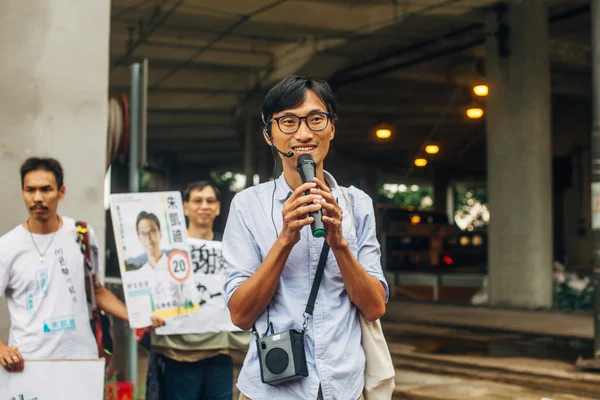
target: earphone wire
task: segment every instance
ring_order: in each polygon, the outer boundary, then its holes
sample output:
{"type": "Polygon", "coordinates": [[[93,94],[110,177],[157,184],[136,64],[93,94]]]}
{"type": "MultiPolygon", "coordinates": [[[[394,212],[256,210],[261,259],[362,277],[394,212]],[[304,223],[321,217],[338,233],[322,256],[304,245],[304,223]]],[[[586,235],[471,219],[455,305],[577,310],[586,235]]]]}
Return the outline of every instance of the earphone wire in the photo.
{"type": "MultiPolygon", "coordinates": [[[[271,219],[275,233],[275,234],[278,239],[278,233],[275,222],[274,217],[274,201],[276,189],[276,184],[277,180],[275,176],[276,169],[277,163],[274,145],[272,139],[268,133],[266,126],[265,129],[265,133],[271,142],[271,151],[273,158],[274,164],[272,174],[273,182],[274,184],[272,193],[271,210],[271,219]]],[[[273,326],[270,320],[270,308],[267,304],[267,324],[265,333],[262,335],[264,336],[268,335],[269,326],[273,334],[274,331],[273,326]]]]}
{"type": "Polygon", "coordinates": [[[277,163],[275,152],[275,148],[273,143],[271,139],[271,151],[273,158],[274,164],[272,174],[274,185],[272,194],[271,211],[271,218],[273,226],[276,236],[277,239],[278,237],[278,233],[276,225],[274,219],[274,200],[276,189],[276,184],[277,180],[275,176],[277,163]]]}

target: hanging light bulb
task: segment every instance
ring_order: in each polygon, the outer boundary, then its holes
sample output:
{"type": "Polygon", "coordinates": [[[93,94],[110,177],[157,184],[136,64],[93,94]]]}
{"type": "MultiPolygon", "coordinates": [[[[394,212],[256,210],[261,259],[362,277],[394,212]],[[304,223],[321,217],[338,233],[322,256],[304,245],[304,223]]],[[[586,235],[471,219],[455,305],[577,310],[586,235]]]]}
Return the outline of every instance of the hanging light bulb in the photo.
{"type": "Polygon", "coordinates": [[[391,137],[391,131],[390,129],[382,128],[381,129],[377,129],[376,134],[377,137],[381,139],[387,139],[391,137]]]}
{"type": "Polygon", "coordinates": [[[471,107],[466,110],[466,114],[468,118],[473,119],[477,119],[481,118],[484,114],[484,112],[482,108],[478,107],[471,107]]]}
{"type": "Polygon", "coordinates": [[[418,158],[414,160],[414,165],[418,167],[423,167],[427,165],[427,160],[424,158],[418,158]]]}
{"type": "Polygon", "coordinates": [[[437,154],[439,151],[439,146],[431,144],[425,147],[425,150],[427,154],[437,154]]]}
{"type": "Polygon", "coordinates": [[[478,84],[473,87],[473,92],[476,96],[483,97],[487,96],[489,92],[489,89],[487,85],[483,84],[478,84]]]}

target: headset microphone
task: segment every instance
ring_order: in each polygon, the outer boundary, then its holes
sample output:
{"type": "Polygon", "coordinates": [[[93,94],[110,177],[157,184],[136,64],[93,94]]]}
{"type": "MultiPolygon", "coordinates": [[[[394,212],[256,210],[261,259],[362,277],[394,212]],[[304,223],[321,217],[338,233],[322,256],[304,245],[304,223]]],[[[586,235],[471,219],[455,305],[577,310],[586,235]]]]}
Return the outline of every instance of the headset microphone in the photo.
{"type": "Polygon", "coordinates": [[[294,156],[294,152],[290,150],[289,152],[285,153],[281,151],[275,146],[273,144],[273,146],[277,152],[279,152],[283,157],[290,158],[294,156]]]}
{"type": "MultiPolygon", "coordinates": [[[[279,153],[284,157],[289,158],[290,158],[294,156],[294,152],[290,150],[286,153],[285,153],[281,151],[274,145],[273,140],[268,129],[266,125],[265,126],[263,130],[263,131],[266,136],[271,143],[272,147],[279,153]]],[[[264,122],[264,117],[263,120],[264,122]]]]}

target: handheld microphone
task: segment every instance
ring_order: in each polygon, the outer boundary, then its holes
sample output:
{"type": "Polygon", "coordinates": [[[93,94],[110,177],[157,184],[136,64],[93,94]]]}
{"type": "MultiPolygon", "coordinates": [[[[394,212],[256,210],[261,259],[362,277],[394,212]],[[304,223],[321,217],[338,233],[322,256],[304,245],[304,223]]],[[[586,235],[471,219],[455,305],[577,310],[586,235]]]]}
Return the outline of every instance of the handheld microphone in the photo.
{"type": "MultiPolygon", "coordinates": [[[[301,177],[302,183],[313,182],[316,175],[316,165],[313,158],[310,154],[301,154],[297,160],[297,169],[301,177]]],[[[311,225],[312,235],[317,238],[324,237],[326,233],[325,227],[322,218],[322,209],[315,212],[311,212],[309,215],[314,218],[314,220],[311,225]]],[[[310,191],[305,191],[306,195],[310,194],[310,191]]]]}

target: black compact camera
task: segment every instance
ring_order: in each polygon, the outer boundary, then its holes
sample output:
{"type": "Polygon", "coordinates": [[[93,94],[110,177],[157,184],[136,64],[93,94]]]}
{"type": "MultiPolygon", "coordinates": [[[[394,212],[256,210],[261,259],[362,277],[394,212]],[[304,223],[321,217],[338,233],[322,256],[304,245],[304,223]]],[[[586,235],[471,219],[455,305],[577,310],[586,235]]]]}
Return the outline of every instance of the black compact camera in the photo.
{"type": "Polygon", "coordinates": [[[286,382],[309,376],[308,371],[305,352],[304,339],[304,333],[293,329],[256,339],[262,382],[274,386],[286,382]]]}

